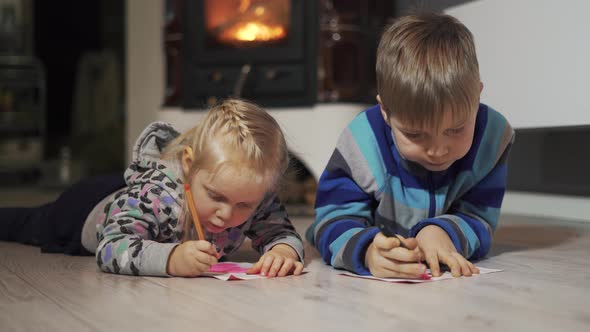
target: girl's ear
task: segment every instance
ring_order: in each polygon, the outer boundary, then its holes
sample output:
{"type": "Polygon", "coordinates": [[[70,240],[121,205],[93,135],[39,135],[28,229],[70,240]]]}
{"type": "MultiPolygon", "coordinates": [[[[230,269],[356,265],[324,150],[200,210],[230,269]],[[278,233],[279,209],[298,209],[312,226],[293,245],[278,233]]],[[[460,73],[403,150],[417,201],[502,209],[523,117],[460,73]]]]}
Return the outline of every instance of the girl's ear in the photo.
{"type": "Polygon", "coordinates": [[[188,177],[189,174],[193,164],[194,159],[193,155],[193,151],[191,147],[185,147],[182,154],[181,161],[182,167],[185,177],[188,177]]]}

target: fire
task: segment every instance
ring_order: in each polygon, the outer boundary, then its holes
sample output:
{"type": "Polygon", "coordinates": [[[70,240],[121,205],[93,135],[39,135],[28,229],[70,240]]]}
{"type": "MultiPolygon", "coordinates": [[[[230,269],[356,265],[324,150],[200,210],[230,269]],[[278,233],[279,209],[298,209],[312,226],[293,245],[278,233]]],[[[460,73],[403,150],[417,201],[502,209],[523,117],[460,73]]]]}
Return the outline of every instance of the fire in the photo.
{"type": "Polygon", "coordinates": [[[287,35],[283,26],[272,26],[259,22],[245,22],[238,24],[224,32],[221,37],[222,40],[231,41],[249,41],[247,42],[256,41],[267,41],[281,39],[287,35]]]}
{"type": "Polygon", "coordinates": [[[290,0],[235,0],[229,1],[207,0],[206,14],[207,22],[207,28],[211,34],[217,41],[231,45],[238,44],[242,46],[246,43],[266,42],[284,39],[288,37],[290,24],[290,0]]]}

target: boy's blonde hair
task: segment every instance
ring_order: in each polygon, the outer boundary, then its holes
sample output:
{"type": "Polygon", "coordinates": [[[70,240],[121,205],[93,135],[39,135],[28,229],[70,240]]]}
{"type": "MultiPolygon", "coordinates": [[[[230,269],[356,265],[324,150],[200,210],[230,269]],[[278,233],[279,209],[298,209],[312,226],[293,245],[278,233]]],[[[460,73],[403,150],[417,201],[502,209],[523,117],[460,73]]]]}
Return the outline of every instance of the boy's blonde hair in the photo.
{"type": "Polygon", "coordinates": [[[394,117],[400,121],[420,128],[427,127],[438,128],[446,111],[451,111],[453,119],[465,119],[475,111],[479,102],[480,86],[479,68],[472,34],[462,23],[449,15],[430,13],[408,15],[400,18],[385,30],[378,47],[376,66],[377,86],[382,105],[388,117],[394,117]]]}
{"type": "Polygon", "coordinates": [[[274,118],[260,107],[252,103],[237,99],[228,99],[212,107],[196,126],[190,129],[171,142],[164,153],[164,158],[176,158],[180,161],[185,147],[191,147],[193,152],[193,164],[184,181],[193,176],[197,170],[202,169],[206,170],[215,176],[221,171],[230,169],[250,176],[254,182],[267,184],[272,187],[268,191],[274,191],[286,169],[289,163],[289,158],[285,139],[282,130],[274,118]]]}

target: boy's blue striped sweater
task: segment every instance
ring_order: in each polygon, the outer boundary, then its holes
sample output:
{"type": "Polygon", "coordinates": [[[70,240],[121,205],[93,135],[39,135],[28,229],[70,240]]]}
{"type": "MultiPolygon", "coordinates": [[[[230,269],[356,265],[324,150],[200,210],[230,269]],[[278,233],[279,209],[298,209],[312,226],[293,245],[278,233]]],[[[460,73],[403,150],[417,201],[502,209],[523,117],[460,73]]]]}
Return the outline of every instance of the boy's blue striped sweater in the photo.
{"type": "Polygon", "coordinates": [[[334,152],[320,179],[316,202],[316,219],[307,231],[306,237],[319,251],[326,263],[335,267],[366,275],[370,273],[364,264],[365,253],[374,236],[383,228],[404,236],[414,237],[426,225],[437,225],[447,232],[459,253],[470,260],[484,257],[490,249],[491,237],[497,225],[506,184],[507,168],[507,157],[514,138],[514,131],[502,115],[484,104],[479,105],[473,143],[466,156],[452,164],[450,168],[442,172],[431,172],[416,163],[403,159],[397,150],[390,127],[383,119],[378,105],[370,108],[358,115],[341,134],[334,152]]]}

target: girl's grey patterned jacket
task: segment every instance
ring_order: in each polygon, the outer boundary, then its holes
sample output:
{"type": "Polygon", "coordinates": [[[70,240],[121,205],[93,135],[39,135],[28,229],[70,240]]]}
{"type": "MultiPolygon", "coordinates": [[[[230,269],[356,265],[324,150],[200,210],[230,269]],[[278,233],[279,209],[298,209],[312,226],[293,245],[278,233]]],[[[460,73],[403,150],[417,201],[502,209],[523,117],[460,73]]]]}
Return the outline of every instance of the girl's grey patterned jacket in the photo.
{"type": "MultiPolygon", "coordinates": [[[[163,148],[180,134],[170,125],[162,122],[155,122],[148,126],[140,136],[133,150],[133,162],[125,172],[126,187],[119,191],[106,206],[97,223],[98,247],[96,253],[97,264],[101,270],[112,273],[159,276],[167,276],[166,267],[168,258],[172,250],[183,238],[182,208],[184,199],[180,162],[160,159],[163,148]]],[[[303,261],[303,246],[301,238],[294,229],[288,218],[284,208],[273,195],[267,195],[263,201],[250,218],[240,226],[228,229],[219,234],[207,234],[207,240],[216,246],[222,255],[227,255],[237,250],[244,241],[246,236],[252,240],[252,246],[261,254],[269,250],[275,245],[281,243],[288,244],[296,250],[301,261],[303,261]]]]}

